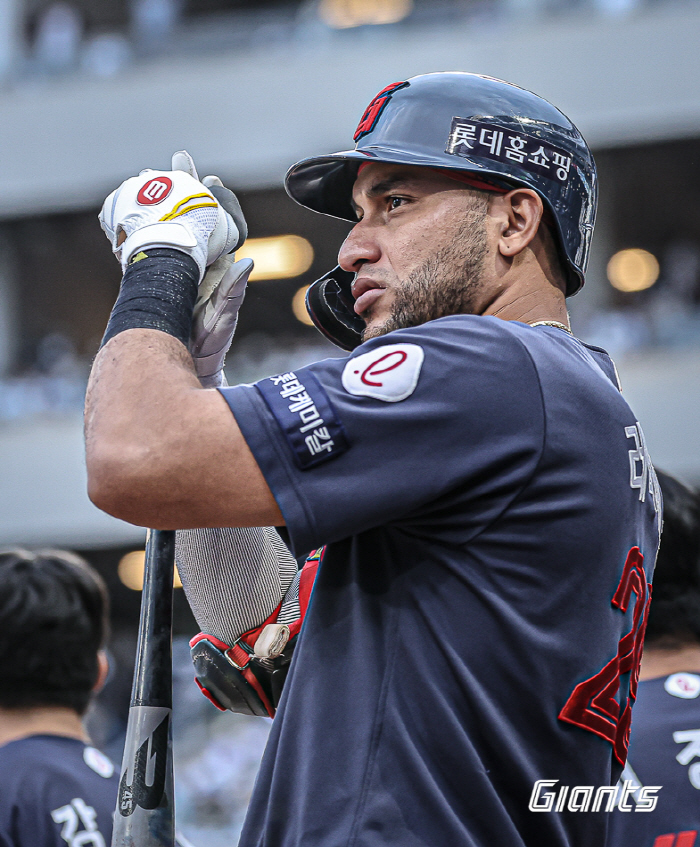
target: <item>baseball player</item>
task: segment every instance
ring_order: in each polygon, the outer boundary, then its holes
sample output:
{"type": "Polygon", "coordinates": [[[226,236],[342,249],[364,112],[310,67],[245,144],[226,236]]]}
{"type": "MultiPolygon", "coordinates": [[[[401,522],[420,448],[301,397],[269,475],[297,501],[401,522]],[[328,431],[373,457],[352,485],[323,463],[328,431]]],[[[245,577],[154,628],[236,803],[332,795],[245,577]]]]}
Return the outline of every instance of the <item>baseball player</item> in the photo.
{"type": "Polygon", "coordinates": [[[620,808],[612,816],[608,843],[609,847],[697,847],[700,843],[700,808],[698,802],[700,787],[700,567],[700,495],[671,476],[660,472],[658,476],[664,502],[664,524],[654,580],[654,598],[651,604],[630,743],[629,757],[622,776],[631,790],[620,808]],[[640,805],[640,791],[643,786],[655,786],[657,802],[652,810],[645,814],[635,813],[640,805]]]}
{"type": "Polygon", "coordinates": [[[97,573],[75,554],[52,550],[30,552],[22,549],[0,550],[0,800],[0,846],[5,847],[105,847],[110,841],[119,778],[111,762],[90,744],[81,721],[93,692],[103,686],[108,664],[104,653],[108,616],[106,587],[97,573]]]}
{"type": "MultiPolygon", "coordinates": [[[[530,92],[496,79],[465,73],[437,73],[391,84],[372,100],[357,126],[354,149],[302,161],[289,170],[286,189],[302,206],[354,222],[335,269],[309,289],[308,309],[320,331],[350,353],[244,386],[203,389],[190,351],[195,305],[205,270],[237,245],[242,231],[222,190],[176,157],[173,172],[148,171],[123,183],[106,201],[100,219],[124,270],[123,284],[92,371],[85,412],[90,496],[102,509],[134,523],[165,528],[210,529],[212,560],[250,541],[253,558],[237,583],[227,568],[204,570],[197,598],[191,571],[189,595],[215,626],[231,606],[240,622],[258,588],[270,603],[287,601],[295,570],[270,527],[284,526],[294,555],[317,551],[298,581],[298,608],[304,617],[242,836],[241,845],[402,845],[602,845],[609,815],[590,797],[615,783],[625,758],[652,572],[658,544],[660,497],[641,428],[620,393],[613,364],[605,352],[577,341],[569,329],[565,298],[582,287],[595,215],[597,190],[594,160],[576,127],[556,108],[530,92]],[[555,804],[540,800],[541,781],[557,786],[555,804]],[[224,527],[240,528],[233,544],[224,527]]],[[[210,641],[252,691],[258,665],[280,658],[286,635],[278,620],[284,604],[233,643],[210,641]]],[[[194,337],[206,340],[207,308],[216,312],[217,284],[204,282],[194,321],[194,337]]]]}

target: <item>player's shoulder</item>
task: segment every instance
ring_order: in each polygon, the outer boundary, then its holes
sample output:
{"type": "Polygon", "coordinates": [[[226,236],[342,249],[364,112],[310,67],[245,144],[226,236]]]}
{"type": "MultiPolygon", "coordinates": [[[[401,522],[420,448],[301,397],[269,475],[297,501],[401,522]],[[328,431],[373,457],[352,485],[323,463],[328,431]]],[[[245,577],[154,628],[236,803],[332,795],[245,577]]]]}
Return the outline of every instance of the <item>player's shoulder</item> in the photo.
{"type": "Polygon", "coordinates": [[[463,340],[465,335],[475,334],[481,337],[503,338],[507,336],[515,337],[513,332],[517,332],[517,325],[525,329],[526,325],[500,319],[494,316],[488,316],[468,314],[455,314],[441,317],[415,326],[394,331],[383,337],[388,338],[396,338],[408,335],[430,339],[454,341],[463,340]]]}
{"type": "Polygon", "coordinates": [[[641,705],[640,712],[649,705],[652,710],[659,708],[675,708],[692,711],[700,717],[700,674],[686,671],[671,673],[670,675],[643,680],[639,682],[637,701],[641,705]]]}
{"type": "Polygon", "coordinates": [[[43,779],[49,775],[65,777],[110,779],[114,776],[115,770],[113,763],[100,751],[74,738],[47,734],[30,736],[12,741],[0,747],[0,774],[11,775],[14,782],[23,774],[29,779],[43,779]]]}
{"type": "Polygon", "coordinates": [[[421,348],[427,358],[432,359],[438,367],[453,367],[463,370],[486,368],[489,372],[497,373],[507,382],[517,373],[519,379],[532,378],[539,381],[539,372],[558,360],[569,369],[592,362],[591,355],[584,345],[564,330],[553,327],[535,327],[516,321],[509,321],[493,316],[458,314],[446,316],[414,327],[397,330],[364,343],[351,355],[388,345],[414,344],[421,348]]]}
{"type": "Polygon", "coordinates": [[[450,315],[413,327],[404,328],[367,340],[352,352],[347,359],[333,364],[333,376],[338,368],[342,373],[342,386],[351,394],[370,394],[370,389],[377,385],[374,395],[379,399],[388,399],[388,393],[380,391],[379,383],[396,385],[391,400],[401,400],[411,396],[414,403],[434,401],[436,391],[442,398],[450,394],[456,414],[460,398],[472,410],[482,401],[490,405],[506,402],[511,403],[514,396],[521,394],[538,404],[537,371],[526,349],[506,322],[497,318],[469,315],[450,315]]]}
{"type": "Polygon", "coordinates": [[[518,327],[528,330],[525,325],[519,325],[491,316],[458,314],[446,316],[412,327],[397,330],[364,343],[355,353],[386,345],[409,344],[417,345],[437,356],[449,358],[454,356],[458,362],[464,362],[472,356],[512,363],[514,358],[527,358],[527,352],[518,327]]]}
{"type": "Polygon", "coordinates": [[[22,819],[34,818],[43,820],[51,803],[52,788],[57,785],[65,788],[72,783],[70,775],[77,746],[83,746],[77,740],[48,735],[39,735],[14,740],[0,746],[0,793],[4,800],[0,807],[0,828],[8,816],[13,817],[20,808],[22,819]]]}
{"type": "MultiPolygon", "coordinates": [[[[381,374],[381,382],[391,381],[401,385],[392,396],[393,401],[412,395],[417,401],[425,394],[453,386],[472,406],[481,398],[490,404],[506,400],[511,404],[514,397],[522,397],[524,402],[543,403],[545,397],[559,392],[563,383],[574,382],[586,390],[604,387],[603,394],[619,388],[614,365],[605,352],[589,347],[564,330],[550,326],[535,326],[490,316],[458,314],[446,316],[412,327],[403,328],[365,341],[346,358],[328,359],[303,368],[301,372],[312,371],[326,384],[333,385],[341,373],[343,385],[351,394],[368,394],[368,385],[381,374]],[[359,382],[356,392],[352,387],[353,382],[359,382]]],[[[297,373],[275,377],[275,383],[296,377],[297,373]]],[[[297,382],[292,382],[287,393],[297,389],[297,382]]]]}
{"type": "MultiPolygon", "coordinates": [[[[605,350],[585,343],[561,327],[541,324],[532,325],[518,321],[504,320],[493,316],[451,315],[414,327],[396,331],[384,337],[384,343],[400,341],[414,343],[431,350],[446,363],[450,360],[458,366],[469,368],[475,365],[479,367],[488,359],[488,367],[507,381],[515,376],[519,379],[528,381],[533,379],[544,388],[552,383],[573,380],[582,385],[603,387],[604,393],[619,394],[621,387],[614,363],[605,350]]],[[[382,343],[378,337],[373,343],[382,343]]]]}
{"type": "Polygon", "coordinates": [[[101,752],[77,739],[47,734],[18,739],[0,747],[0,792],[4,800],[0,805],[0,845],[6,832],[12,832],[12,837],[7,843],[26,845],[63,844],[61,833],[70,822],[76,827],[84,826],[89,836],[79,833],[75,844],[103,844],[109,836],[109,827],[118,785],[118,776],[111,762],[101,752]]]}
{"type": "Polygon", "coordinates": [[[66,755],[74,755],[82,751],[85,745],[78,739],[66,736],[45,733],[27,736],[10,741],[0,747],[0,758],[7,760],[27,761],[53,754],[59,750],[66,755]]]}
{"type": "Polygon", "coordinates": [[[489,355],[494,355],[511,364],[521,356],[529,358],[539,375],[551,375],[555,369],[566,379],[573,377],[598,379],[602,376],[620,392],[619,378],[613,361],[604,349],[586,343],[560,326],[537,323],[533,325],[518,321],[504,320],[491,316],[456,315],[433,322],[439,332],[443,328],[439,326],[443,320],[453,333],[466,332],[481,345],[485,345],[489,355]]]}
{"type": "Polygon", "coordinates": [[[472,345],[478,350],[489,349],[490,354],[508,351],[510,355],[519,347],[525,355],[527,350],[541,346],[547,348],[559,342],[566,345],[577,344],[587,349],[591,349],[563,329],[553,326],[531,325],[518,321],[501,319],[495,316],[457,314],[442,317],[417,326],[393,331],[385,336],[378,337],[367,343],[385,343],[413,339],[416,343],[439,344],[469,349],[472,345]]]}
{"type": "Polygon", "coordinates": [[[700,724],[700,674],[687,672],[679,672],[667,676],[648,679],[639,682],[633,715],[630,751],[633,763],[656,760],[653,765],[658,771],[662,757],[668,759],[676,767],[676,758],[687,745],[697,745],[700,741],[700,732],[697,728],[700,724]]]}

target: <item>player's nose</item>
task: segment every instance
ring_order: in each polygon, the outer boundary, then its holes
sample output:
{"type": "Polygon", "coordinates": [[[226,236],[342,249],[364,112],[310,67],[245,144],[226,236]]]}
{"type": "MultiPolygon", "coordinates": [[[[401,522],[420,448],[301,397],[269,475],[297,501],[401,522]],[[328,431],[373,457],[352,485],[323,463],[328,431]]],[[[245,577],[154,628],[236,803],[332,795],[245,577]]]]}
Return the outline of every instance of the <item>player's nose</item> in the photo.
{"type": "Polygon", "coordinates": [[[352,229],[341,246],[338,257],[338,262],[342,269],[351,272],[357,273],[364,264],[377,262],[382,252],[372,230],[365,221],[360,221],[352,229]]]}

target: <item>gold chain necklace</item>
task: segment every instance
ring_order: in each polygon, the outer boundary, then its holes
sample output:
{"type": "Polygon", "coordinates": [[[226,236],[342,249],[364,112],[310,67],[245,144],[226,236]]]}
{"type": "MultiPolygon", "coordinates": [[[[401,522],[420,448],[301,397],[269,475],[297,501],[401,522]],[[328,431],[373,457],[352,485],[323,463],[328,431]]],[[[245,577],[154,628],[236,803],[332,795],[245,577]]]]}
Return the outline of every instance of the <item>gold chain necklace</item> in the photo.
{"type": "Polygon", "coordinates": [[[533,327],[540,326],[540,325],[551,326],[562,329],[569,334],[573,334],[571,330],[567,326],[560,322],[556,321],[545,320],[541,320],[530,324],[529,325],[533,327]]]}

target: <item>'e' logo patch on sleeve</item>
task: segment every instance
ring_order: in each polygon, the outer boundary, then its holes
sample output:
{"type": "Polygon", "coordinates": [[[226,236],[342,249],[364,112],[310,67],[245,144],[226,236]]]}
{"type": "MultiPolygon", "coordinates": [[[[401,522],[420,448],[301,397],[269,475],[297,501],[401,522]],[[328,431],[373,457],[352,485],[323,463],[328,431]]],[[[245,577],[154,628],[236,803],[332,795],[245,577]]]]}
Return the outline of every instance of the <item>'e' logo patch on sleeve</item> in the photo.
{"type": "Polygon", "coordinates": [[[424,351],[419,345],[408,343],[379,346],[371,351],[350,359],[345,366],[342,376],[343,387],[351,394],[359,396],[367,396],[387,402],[398,402],[410,396],[416,388],[424,357],[424,351]]]}
{"type": "Polygon", "coordinates": [[[265,379],[255,384],[283,433],[299,467],[304,470],[340,455],[348,449],[349,444],[341,423],[323,386],[311,372],[307,370],[300,378],[293,371],[265,379]]]}

